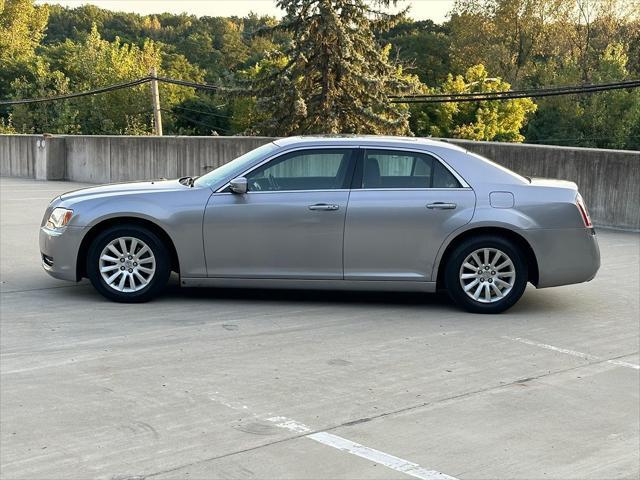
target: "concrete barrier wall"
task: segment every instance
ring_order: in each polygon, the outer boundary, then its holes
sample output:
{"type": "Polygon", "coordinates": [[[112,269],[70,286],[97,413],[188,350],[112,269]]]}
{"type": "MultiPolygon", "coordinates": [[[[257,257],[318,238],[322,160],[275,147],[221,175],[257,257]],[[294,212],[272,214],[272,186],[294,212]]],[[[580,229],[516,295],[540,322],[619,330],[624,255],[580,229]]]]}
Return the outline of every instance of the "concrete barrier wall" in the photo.
{"type": "Polygon", "coordinates": [[[158,178],[174,178],[186,175],[200,175],[229,161],[271,140],[270,138],[254,137],[155,137],[109,136],[96,137],[83,136],[66,136],[65,140],[66,144],[66,170],[65,179],[84,182],[103,183],[158,178]]]}
{"type": "MultiPolygon", "coordinates": [[[[0,135],[0,175],[43,179],[62,179],[81,182],[104,183],[201,174],[273,139],[266,137],[177,137],[0,135]]],[[[453,143],[485,156],[523,175],[564,179],[576,182],[587,203],[594,222],[599,225],[640,231],[640,152],[576,148],[459,140],[448,140],[453,143]]]]}
{"type": "Polygon", "coordinates": [[[35,178],[35,154],[38,140],[42,138],[41,136],[23,135],[0,135],[0,176],[6,176],[35,178]]]}

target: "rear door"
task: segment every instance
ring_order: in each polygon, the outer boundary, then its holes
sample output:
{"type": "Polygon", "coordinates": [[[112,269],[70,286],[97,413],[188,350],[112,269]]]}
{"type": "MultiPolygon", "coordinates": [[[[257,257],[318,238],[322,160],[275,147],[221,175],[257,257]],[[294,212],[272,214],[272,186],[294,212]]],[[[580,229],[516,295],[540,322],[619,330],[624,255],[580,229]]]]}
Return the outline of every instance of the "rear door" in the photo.
{"type": "Polygon", "coordinates": [[[360,156],[349,201],[345,225],[344,256],[344,274],[346,280],[378,280],[431,281],[431,275],[438,250],[448,235],[471,220],[475,206],[475,194],[461,178],[434,156],[427,153],[398,149],[365,149],[360,156]]]}

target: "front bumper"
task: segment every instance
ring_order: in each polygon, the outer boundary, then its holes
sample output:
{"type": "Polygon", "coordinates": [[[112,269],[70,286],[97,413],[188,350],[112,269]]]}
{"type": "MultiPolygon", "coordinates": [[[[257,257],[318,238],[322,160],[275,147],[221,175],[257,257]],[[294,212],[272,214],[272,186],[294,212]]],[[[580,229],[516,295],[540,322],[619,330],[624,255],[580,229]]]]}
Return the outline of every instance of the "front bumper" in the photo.
{"type": "Polygon", "coordinates": [[[86,227],[78,227],[68,226],[60,230],[54,230],[43,227],[40,228],[39,237],[39,244],[40,248],[42,265],[45,271],[55,278],[72,281],[78,281],[77,268],[77,259],[80,246],[86,232],[86,227]]]}
{"type": "Polygon", "coordinates": [[[538,262],[539,278],[536,287],[541,288],[571,284],[580,283],[592,280],[599,269],[601,264],[599,247],[595,233],[592,229],[582,228],[573,228],[569,229],[537,229],[520,231],[527,240],[533,249],[538,262]]]}

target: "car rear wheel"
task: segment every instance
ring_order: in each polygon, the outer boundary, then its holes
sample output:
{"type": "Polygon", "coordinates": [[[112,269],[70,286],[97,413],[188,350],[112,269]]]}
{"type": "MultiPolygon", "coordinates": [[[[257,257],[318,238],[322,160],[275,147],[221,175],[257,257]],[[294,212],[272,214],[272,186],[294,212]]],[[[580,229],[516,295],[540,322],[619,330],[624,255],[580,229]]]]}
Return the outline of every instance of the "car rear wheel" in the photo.
{"type": "Polygon", "coordinates": [[[166,286],[170,273],[169,255],[161,240],[150,230],[135,225],[112,227],[99,234],[93,241],[88,251],[87,262],[87,274],[94,287],[105,297],[114,301],[130,303],[148,301],[159,293],[166,286]]]}
{"type": "Polygon", "coordinates": [[[519,248],[512,242],[502,237],[484,235],[476,238],[469,238],[456,247],[450,256],[445,268],[445,284],[449,294],[456,303],[472,313],[499,313],[505,311],[516,303],[524,292],[528,278],[527,264],[519,248]]]}

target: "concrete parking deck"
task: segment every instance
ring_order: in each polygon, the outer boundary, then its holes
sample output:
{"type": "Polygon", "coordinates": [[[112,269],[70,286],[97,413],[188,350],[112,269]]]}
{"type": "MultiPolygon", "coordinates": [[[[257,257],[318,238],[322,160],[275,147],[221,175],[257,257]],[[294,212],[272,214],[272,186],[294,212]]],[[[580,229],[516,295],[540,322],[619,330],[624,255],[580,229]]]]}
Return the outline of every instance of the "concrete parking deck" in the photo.
{"type": "Polygon", "coordinates": [[[42,214],[51,197],[82,185],[2,178],[0,182],[1,275],[0,298],[0,475],[3,479],[76,478],[132,479],[207,478],[379,478],[540,479],[639,478],[639,365],[640,234],[598,231],[604,265],[594,282],[546,290],[530,288],[512,310],[498,317],[463,314],[442,296],[428,295],[179,289],[174,283],[160,300],[141,305],[113,304],[100,297],[86,281],[73,285],[47,277],[40,265],[36,234],[42,214]]]}

